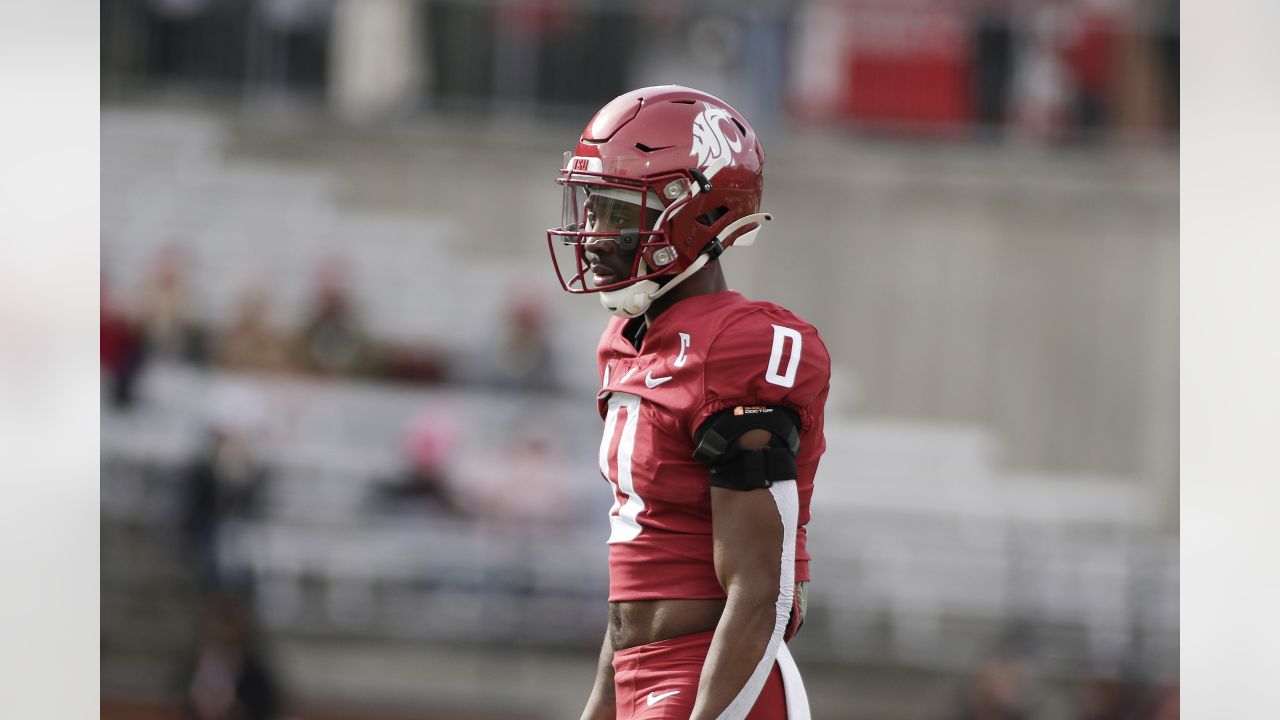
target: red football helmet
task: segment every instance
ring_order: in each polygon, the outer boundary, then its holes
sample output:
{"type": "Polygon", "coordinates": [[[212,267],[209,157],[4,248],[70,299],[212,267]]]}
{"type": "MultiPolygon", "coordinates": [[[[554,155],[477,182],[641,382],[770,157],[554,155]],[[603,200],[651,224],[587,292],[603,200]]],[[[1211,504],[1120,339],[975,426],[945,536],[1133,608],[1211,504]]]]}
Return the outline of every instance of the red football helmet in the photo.
{"type": "Polygon", "coordinates": [[[758,211],[763,188],[764,151],[751,127],[737,111],[717,97],[686,87],[672,85],[643,88],[621,95],[602,108],[584,130],[575,152],[565,153],[565,165],[556,181],[564,187],[562,226],[546,231],[555,270],[564,289],[571,293],[602,293],[602,303],[618,316],[635,317],[643,313],[650,303],[733,245],[749,245],[769,215],[758,211]],[[589,275],[588,247],[604,239],[618,244],[619,252],[630,254],[630,274],[589,275]]]}

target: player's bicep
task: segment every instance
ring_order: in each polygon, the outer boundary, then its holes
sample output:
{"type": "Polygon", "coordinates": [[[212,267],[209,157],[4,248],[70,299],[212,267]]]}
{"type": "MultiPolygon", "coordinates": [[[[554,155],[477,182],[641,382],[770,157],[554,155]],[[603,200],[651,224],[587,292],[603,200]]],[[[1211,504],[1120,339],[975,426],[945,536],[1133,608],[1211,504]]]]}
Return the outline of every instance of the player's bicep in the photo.
{"type": "Polygon", "coordinates": [[[719,457],[704,455],[713,473],[719,468],[719,482],[714,474],[711,479],[714,560],[718,580],[726,592],[737,592],[759,597],[761,602],[772,602],[777,593],[784,540],[784,524],[774,495],[765,483],[794,482],[794,475],[765,479],[765,468],[747,459],[754,455],[771,452],[788,453],[785,441],[781,441],[774,431],[786,433],[790,420],[780,414],[776,419],[784,421],[777,427],[762,427],[740,415],[725,414],[722,419],[709,423],[704,436],[717,433],[731,437],[730,448],[719,457]],[[744,476],[733,479],[725,477],[725,467],[731,467],[733,476],[744,476]],[[733,456],[738,459],[726,465],[725,456],[733,456]]]}
{"type": "Polygon", "coordinates": [[[714,561],[717,578],[726,592],[738,592],[759,596],[761,600],[771,602],[776,597],[779,585],[780,559],[783,546],[783,524],[773,496],[768,489],[741,491],[712,486],[711,491],[714,561]]]}

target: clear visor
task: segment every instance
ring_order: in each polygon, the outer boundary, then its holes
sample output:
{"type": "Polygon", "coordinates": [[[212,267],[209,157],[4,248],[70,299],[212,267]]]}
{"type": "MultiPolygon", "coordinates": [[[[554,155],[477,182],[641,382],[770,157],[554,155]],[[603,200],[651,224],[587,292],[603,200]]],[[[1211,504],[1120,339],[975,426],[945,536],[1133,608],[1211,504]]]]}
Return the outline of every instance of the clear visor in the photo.
{"type": "Polygon", "coordinates": [[[573,183],[565,183],[563,187],[563,200],[561,229],[573,232],[609,233],[625,230],[653,230],[659,214],[664,208],[654,192],[650,191],[644,193],[647,199],[646,208],[640,208],[641,191],[604,186],[573,183]]]}

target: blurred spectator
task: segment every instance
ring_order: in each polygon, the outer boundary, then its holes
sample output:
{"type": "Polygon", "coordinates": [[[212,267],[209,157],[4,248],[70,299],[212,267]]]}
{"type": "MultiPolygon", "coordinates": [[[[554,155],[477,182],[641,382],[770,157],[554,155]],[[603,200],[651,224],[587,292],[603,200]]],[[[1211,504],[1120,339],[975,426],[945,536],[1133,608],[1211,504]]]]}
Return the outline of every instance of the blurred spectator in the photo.
{"type": "Polygon", "coordinates": [[[147,12],[148,28],[144,36],[148,42],[147,65],[149,72],[159,78],[166,79],[197,74],[201,62],[198,39],[203,25],[207,22],[207,13],[212,4],[212,0],[150,0],[144,4],[147,12]]]}
{"type": "Polygon", "coordinates": [[[169,359],[200,363],[205,360],[204,332],[188,296],[185,262],[177,247],[171,245],[161,250],[156,257],[141,296],[138,317],[148,359],[169,359]]]}
{"type": "Polygon", "coordinates": [[[314,303],[307,315],[297,341],[297,359],[306,370],[326,375],[358,375],[367,373],[372,369],[373,353],[366,331],[351,299],[345,267],[337,260],[331,258],[321,263],[317,271],[314,303]]]}
{"type": "Polygon", "coordinates": [[[799,3],[784,2],[780,3],[745,3],[740,14],[743,20],[742,66],[738,73],[736,88],[741,86],[747,106],[741,111],[753,119],[753,127],[766,136],[782,129],[785,121],[785,108],[787,60],[792,54],[791,44],[799,3]]]}
{"type": "Polygon", "coordinates": [[[1180,106],[1180,51],[1179,0],[1157,0],[1155,10],[1155,22],[1157,51],[1162,87],[1163,114],[1166,128],[1175,133],[1179,130],[1180,106]]]}
{"type": "Polygon", "coordinates": [[[984,133],[997,133],[1006,120],[1014,57],[1014,36],[1008,0],[980,0],[975,6],[971,23],[973,63],[973,89],[976,120],[984,133]]]}
{"type": "Polygon", "coordinates": [[[383,343],[378,344],[378,376],[386,380],[413,383],[432,384],[444,382],[450,375],[448,353],[438,348],[400,343],[383,343]]]}
{"type": "Polygon", "coordinates": [[[990,659],[977,669],[960,701],[960,708],[952,717],[956,720],[1024,720],[1030,716],[1026,708],[1026,670],[1021,660],[1012,654],[1002,653],[990,659]]]}
{"type": "Polygon", "coordinates": [[[1180,689],[1178,683],[1174,683],[1158,688],[1154,698],[1149,716],[1153,720],[1178,720],[1180,715],[1180,689]]]}
{"type": "Polygon", "coordinates": [[[493,21],[498,41],[495,45],[494,93],[497,98],[513,107],[527,108],[531,106],[538,87],[540,44],[548,37],[560,32],[567,19],[563,10],[554,3],[543,0],[509,0],[494,5],[493,21]]]}
{"type": "Polygon", "coordinates": [[[1085,139],[1093,138],[1110,122],[1119,26],[1113,11],[1096,0],[1074,4],[1066,29],[1063,47],[1064,58],[1071,75],[1074,97],[1071,115],[1073,135],[1085,139]]]}
{"type": "Polygon", "coordinates": [[[236,553],[239,523],[261,514],[267,469],[256,455],[255,439],[264,426],[264,411],[261,398],[247,386],[237,384],[224,386],[215,391],[209,412],[207,441],[188,464],[184,474],[184,494],[182,525],[189,549],[195,554],[203,585],[209,592],[244,586],[247,581],[236,553]]]}
{"type": "Polygon", "coordinates": [[[143,366],[144,352],[138,331],[131,319],[122,312],[110,293],[105,277],[101,280],[100,301],[100,366],[106,375],[108,396],[113,406],[124,409],[132,405],[135,395],[136,381],[143,366]]]}
{"type": "Polygon", "coordinates": [[[375,490],[379,501],[386,506],[397,507],[408,504],[432,514],[462,514],[463,510],[450,484],[451,462],[459,442],[458,427],[451,413],[428,407],[412,418],[404,434],[402,448],[405,465],[401,475],[378,485],[375,490]]]}
{"type": "Polygon", "coordinates": [[[237,300],[231,325],[218,339],[215,356],[220,364],[235,371],[278,371],[288,369],[287,347],[285,341],[271,326],[267,291],[260,283],[253,283],[243,290],[237,300]]]}
{"type": "Polygon", "coordinates": [[[138,36],[145,48],[145,66],[148,79],[186,88],[202,86],[215,91],[244,83],[246,79],[246,64],[249,60],[250,14],[255,3],[229,0],[147,0],[142,3],[142,25],[138,36]]]}
{"type": "Polygon", "coordinates": [[[530,294],[518,300],[510,315],[500,357],[499,384],[531,390],[554,391],[558,385],[553,347],[547,332],[545,311],[541,302],[530,294]]]}
{"type": "Polygon", "coordinates": [[[273,92],[285,94],[293,90],[318,92],[324,89],[329,73],[329,54],[330,20],[333,12],[334,0],[259,0],[255,5],[256,19],[263,31],[257,39],[264,61],[254,68],[257,79],[273,92]]]}
{"type": "Polygon", "coordinates": [[[852,14],[833,4],[817,2],[802,2],[797,6],[790,56],[788,60],[788,97],[793,115],[803,119],[822,121],[832,121],[837,117],[844,102],[847,47],[851,36],[852,14]]]}
{"type": "Polygon", "coordinates": [[[1067,18],[1067,7],[1053,0],[1033,5],[1022,17],[1020,24],[1021,35],[1013,84],[1014,121],[1020,134],[1031,138],[1043,140],[1061,139],[1067,117],[1068,104],[1073,94],[1070,75],[1063,64],[1060,52],[1061,38],[1067,18]]]}
{"type": "Polygon", "coordinates": [[[269,720],[280,716],[283,704],[277,675],[257,640],[249,606],[234,595],[224,594],[215,599],[207,617],[201,640],[184,678],[184,696],[185,716],[194,720],[269,720]]]}
{"type": "Polygon", "coordinates": [[[572,476],[554,436],[537,424],[529,424],[500,446],[494,448],[494,454],[473,459],[459,472],[466,480],[459,486],[466,491],[463,500],[472,513],[481,518],[509,523],[534,525],[557,522],[576,510],[566,483],[572,476]]]}
{"type": "Polygon", "coordinates": [[[1080,707],[1078,713],[1079,720],[1137,720],[1142,717],[1140,710],[1140,688],[1117,672],[1095,671],[1085,678],[1081,691],[1080,707]]]}

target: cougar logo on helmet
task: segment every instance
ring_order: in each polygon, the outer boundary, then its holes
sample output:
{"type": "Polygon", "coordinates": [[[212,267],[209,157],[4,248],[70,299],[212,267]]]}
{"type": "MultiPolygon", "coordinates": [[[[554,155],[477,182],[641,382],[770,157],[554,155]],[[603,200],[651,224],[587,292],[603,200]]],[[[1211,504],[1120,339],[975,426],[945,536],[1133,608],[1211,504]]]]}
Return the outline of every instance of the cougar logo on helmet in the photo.
{"type": "Polygon", "coordinates": [[[725,135],[724,125],[729,124],[732,128],[732,119],[726,110],[708,104],[706,109],[695,118],[692,126],[693,138],[691,155],[697,155],[699,167],[706,167],[711,162],[729,153],[728,164],[732,165],[734,161],[733,154],[742,151],[742,142],[734,127],[735,138],[731,140],[725,135]]]}

